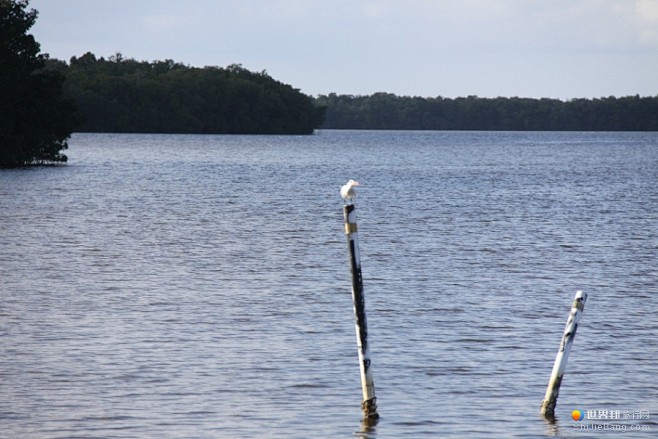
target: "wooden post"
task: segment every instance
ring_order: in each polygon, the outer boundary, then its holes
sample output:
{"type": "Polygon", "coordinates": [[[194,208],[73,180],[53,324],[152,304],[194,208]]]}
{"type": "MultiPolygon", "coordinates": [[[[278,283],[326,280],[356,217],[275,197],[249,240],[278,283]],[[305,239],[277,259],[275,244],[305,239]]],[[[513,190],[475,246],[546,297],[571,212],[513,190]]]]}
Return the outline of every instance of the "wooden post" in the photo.
{"type": "Polygon", "coordinates": [[[587,294],[577,290],[567,322],[551,375],[545,396],[541,406],[541,414],[548,419],[554,419],[556,414],[554,414],[560,387],[566,367],[571,348],[574,340],[580,319],[582,315],[587,297],[587,294]]]}
{"type": "Polygon", "coordinates": [[[362,406],[365,419],[378,419],[374,382],[371,367],[371,361],[368,340],[367,322],[365,308],[365,300],[363,291],[361,265],[358,240],[355,205],[349,204],[344,206],[344,221],[349,253],[352,284],[352,295],[355,318],[359,362],[363,397],[362,406]]]}

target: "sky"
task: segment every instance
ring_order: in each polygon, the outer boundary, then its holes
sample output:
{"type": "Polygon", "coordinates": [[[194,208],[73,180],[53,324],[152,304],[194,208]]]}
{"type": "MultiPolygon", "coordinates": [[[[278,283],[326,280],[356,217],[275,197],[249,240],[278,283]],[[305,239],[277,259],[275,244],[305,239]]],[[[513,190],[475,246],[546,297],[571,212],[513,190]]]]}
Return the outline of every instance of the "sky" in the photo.
{"type": "Polygon", "coordinates": [[[119,52],[125,57],[143,61],[170,59],[193,67],[240,65],[252,71],[266,71],[270,76],[311,96],[327,94],[369,95],[381,91],[401,96],[442,97],[452,98],[473,95],[483,97],[517,97],[570,99],[633,95],[658,96],[658,0],[111,0],[30,0],[30,6],[40,13],[31,32],[41,45],[41,52],[65,61],[88,52],[107,58],[119,52]]]}

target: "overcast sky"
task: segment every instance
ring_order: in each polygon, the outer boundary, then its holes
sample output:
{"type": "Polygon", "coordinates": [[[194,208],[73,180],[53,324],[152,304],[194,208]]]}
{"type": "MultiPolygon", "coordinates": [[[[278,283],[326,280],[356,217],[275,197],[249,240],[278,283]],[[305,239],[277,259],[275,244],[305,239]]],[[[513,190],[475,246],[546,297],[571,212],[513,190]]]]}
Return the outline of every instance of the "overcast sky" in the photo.
{"type": "Polygon", "coordinates": [[[310,95],[334,93],[361,95],[383,92],[414,96],[548,97],[561,99],[635,95],[658,96],[658,0],[257,0],[30,0],[30,7],[40,12],[32,31],[44,52],[63,61],[90,52],[107,58],[119,51],[126,57],[149,61],[169,59],[192,66],[225,66],[236,63],[255,71],[265,70],[273,77],[310,95]]]}

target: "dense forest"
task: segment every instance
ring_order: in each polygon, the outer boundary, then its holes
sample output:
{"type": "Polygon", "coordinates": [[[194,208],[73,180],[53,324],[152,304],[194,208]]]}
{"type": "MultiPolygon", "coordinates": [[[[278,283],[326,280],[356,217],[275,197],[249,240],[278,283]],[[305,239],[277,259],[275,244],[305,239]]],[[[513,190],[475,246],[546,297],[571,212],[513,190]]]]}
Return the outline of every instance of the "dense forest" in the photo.
{"type": "Polygon", "coordinates": [[[88,132],[188,133],[263,134],[310,134],[323,120],[324,109],[316,107],[312,99],[290,86],[275,80],[265,72],[252,72],[238,65],[231,65],[225,68],[215,67],[194,68],[170,60],[149,62],[125,58],[119,53],[106,59],[87,53],[79,57],[72,57],[69,63],[58,60],[49,60],[47,68],[65,76],[64,94],[76,103],[82,121],[76,130],[88,132]]]}
{"type": "Polygon", "coordinates": [[[402,97],[386,93],[378,93],[368,96],[338,95],[334,94],[318,96],[315,100],[317,106],[327,107],[326,118],[322,128],[333,129],[477,130],[515,130],[632,131],[658,131],[658,97],[612,97],[600,99],[578,99],[563,101],[555,99],[505,98],[481,98],[474,96],[453,99],[443,98],[402,97]]]}

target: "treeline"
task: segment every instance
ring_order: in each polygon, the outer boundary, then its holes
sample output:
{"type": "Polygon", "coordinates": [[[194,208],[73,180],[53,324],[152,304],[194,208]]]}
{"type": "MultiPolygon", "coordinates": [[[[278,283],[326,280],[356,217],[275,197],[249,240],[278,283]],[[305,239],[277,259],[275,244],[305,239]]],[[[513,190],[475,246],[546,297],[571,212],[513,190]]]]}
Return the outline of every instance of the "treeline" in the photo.
{"type": "Polygon", "coordinates": [[[224,134],[309,134],[323,122],[324,109],[315,106],[313,99],[290,86],[275,80],[265,72],[252,72],[239,65],[231,65],[225,68],[215,67],[194,68],[170,60],[149,62],[125,58],[119,53],[106,59],[87,53],[79,57],[72,57],[69,63],[59,60],[49,60],[47,68],[65,75],[64,94],[76,104],[81,121],[75,130],[85,132],[174,133],[224,134]]]}
{"type": "Polygon", "coordinates": [[[387,93],[378,93],[368,96],[338,95],[334,94],[318,96],[315,100],[317,106],[327,106],[326,117],[322,128],[331,129],[449,130],[483,130],[590,131],[658,131],[658,97],[644,97],[634,96],[617,98],[560,100],[555,99],[503,98],[481,98],[474,96],[453,99],[443,98],[402,97],[387,93]]]}

